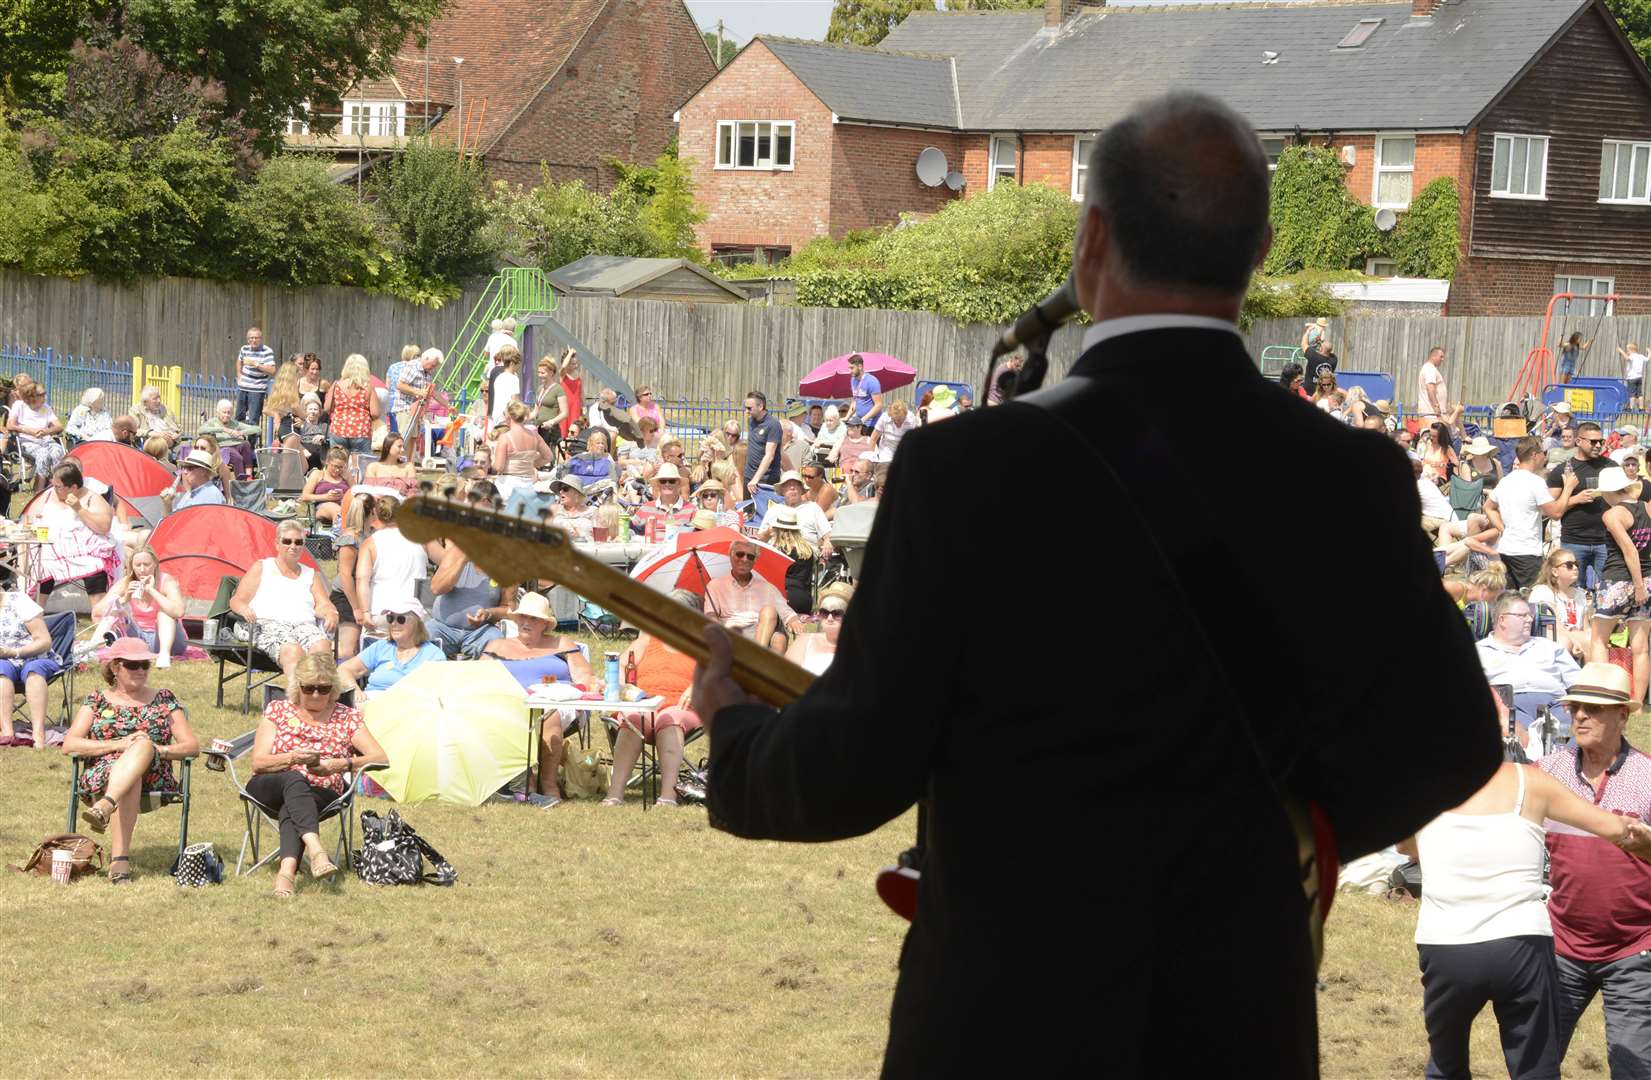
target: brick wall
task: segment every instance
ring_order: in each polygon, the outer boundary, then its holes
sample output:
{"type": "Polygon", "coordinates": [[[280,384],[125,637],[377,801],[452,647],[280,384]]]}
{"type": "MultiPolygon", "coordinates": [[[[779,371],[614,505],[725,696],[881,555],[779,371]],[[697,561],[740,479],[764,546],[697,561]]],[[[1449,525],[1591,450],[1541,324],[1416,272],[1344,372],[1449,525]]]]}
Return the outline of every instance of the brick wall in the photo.
{"type": "Polygon", "coordinates": [[[756,40],[725,68],[716,79],[681,107],[678,131],[680,153],[691,160],[695,193],[708,215],[698,228],[701,244],[784,245],[795,250],[831,229],[832,173],[837,135],[829,111],[764,44],[756,40]],[[717,121],[721,120],[794,120],[793,170],[715,170],[717,121]]]}
{"type": "MultiPolygon", "coordinates": [[[[1538,315],[1544,313],[1552,296],[1555,276],[1588,276],[1614,278],[1616,292],[1651,297],[1651,266],[1554,260],[1504,259],[1476,256],[1461,263],[1451,286],[1448,314],[1466,316],[1538,315]]],[[[1651,302],[1644,300],[1620,300],[1614,306],[1615,315],[1651,314],[1651,302]]]]}
{"type": "Polygon", "coordinates": [[[957,169],[960,158],[957,135],[947,133],[839,124],[834,132],[828,230],[832,238],[840,238],[846,231],[896,223],[903,212],[929,215],[957,197],[947,186],[928,187],[919,181],[914,170],[918,156],[926,147],[935,146],[945,154],[950,169],[957,169]]]}
{"type": "Polygon", "coordinates": [[[484,159],[491,177],[531,186],[541,183],[541,161],[557,182],[579,179],[593,189],[608,190],[618,178],[606,159],[642,164],[654,160],[677,134],[671,115],[676,106],[715,74],[715,66],[681,0],[616,0],[603,12],[551,82],[487,152],[484,159]]]}
{"type": "Polygon", "coordinates": [[[1072,184],[1073,135],[1028,134],[1021,137],[1020,180],[1022,184],[1041,183],[1062,191],[1070,192],[1072,184]]]}

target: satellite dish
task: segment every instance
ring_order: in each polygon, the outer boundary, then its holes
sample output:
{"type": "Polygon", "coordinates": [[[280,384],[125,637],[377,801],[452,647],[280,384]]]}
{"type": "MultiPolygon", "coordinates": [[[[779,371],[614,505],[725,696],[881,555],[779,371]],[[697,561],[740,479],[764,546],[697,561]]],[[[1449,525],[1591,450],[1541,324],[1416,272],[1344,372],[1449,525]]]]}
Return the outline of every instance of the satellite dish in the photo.
{"type": "Polygon", "coordinates": [[[948,164],[945,154],[939,148],[930,146],[924,149],[919,155],[916,162],[916,174],[921,183],[930,187],[939,186],[945,179],[948,169],[948,164]]]}
{"type": "Polygon", "coordinates": [[[944,181],[946,186],[953,191],[961,191],[965,185],[965,179],[963,174],[959,171],[954,170],[947,173],[944,181]]]}
{"type": "Polygon", "coordinates": [[[1374,213],[1374,224],[1378,230],[1384,232],[1390,231],[1397,225],[1397,215],[1391,208],[1381,208],[1374,213]]]}

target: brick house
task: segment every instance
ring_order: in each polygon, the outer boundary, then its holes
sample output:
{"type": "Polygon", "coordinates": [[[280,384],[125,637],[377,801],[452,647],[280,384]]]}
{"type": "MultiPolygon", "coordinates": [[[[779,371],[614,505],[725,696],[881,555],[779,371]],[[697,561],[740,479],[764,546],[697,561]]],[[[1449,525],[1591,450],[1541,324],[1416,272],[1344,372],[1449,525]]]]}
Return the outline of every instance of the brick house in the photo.
{"type": "Polygon", "coordinates": [[[286,146],[334,154],[336,177],[347,181],[427,130],[434,141],[463,145],[481,158],[491,178],[532,186],[541,183],[541,162],[556,181],[579,179],[592,188],[605,191],[617,178],[606,159],[643,163],[657,157],[677,134],[670,115],[678,102],[714,75],[715,64],[683,0],[561,0],[553,4],[516,0],[457,0],[429,28],[426,48],[405,47],[387,76],[352,87],[338,105],[288,122],[286,146]]]}
{"type": "MultiPolygon", "coordinates": [[[[1348,164],[1348,191],[1373,208],[1404,213],[1413,194],[1441,175],[1455,179],[1461,194],[1461,256],[1448,310],[1466,315],[1540,312],[1554,291],[1651,293],[1651,77],[1600,0],[1471,0],[1105,7],[1087,0],[1048,0],[1044,11],[919,12],[910,16],[874,50],[759,36],[677,112],[681,152],[693,160],[696,189],[708,212],[699,237],[712,254],[733,259],[782,255],[818,236],[883,225],[1002,183],[1046,183],[1081,198],[1094,134],[1136,101],[1180,86],[1216,93],[1252,120],[1272,157],[1297,141],[1336,146],[1348,164]],[[946,159],[942,183],[925,183],[916,172],[917,156],[931,147],[946,159]]],[[[1651,303],[1622,301],[1622,312],[1651,310],[1651,303]]],[[[1392,272],[1373,259],[1369,273],[1392,272]]]]}

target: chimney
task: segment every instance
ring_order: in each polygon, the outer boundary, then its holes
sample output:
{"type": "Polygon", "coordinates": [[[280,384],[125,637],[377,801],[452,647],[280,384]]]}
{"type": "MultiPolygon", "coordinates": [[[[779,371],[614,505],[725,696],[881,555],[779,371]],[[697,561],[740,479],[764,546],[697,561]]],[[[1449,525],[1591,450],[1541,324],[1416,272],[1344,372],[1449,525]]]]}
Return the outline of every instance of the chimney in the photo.
{"type": "Polygon", "coordinates": [[[1430,18],[1443,0],[1412,0],[1412,7],[1411,14],[1413,18],[1430,18]]]}
{"type": "MultiPolygon", "coordinates": [[[[1081,9],[1088,8],[1101,8],[1105,6],[1105,0],[1044,0],[1045,27],[1051,28],[1058,27],[1081,9]]],[[[1413,0],[1413,3],[1420,3],[1424,0],[1413,0]]]]}

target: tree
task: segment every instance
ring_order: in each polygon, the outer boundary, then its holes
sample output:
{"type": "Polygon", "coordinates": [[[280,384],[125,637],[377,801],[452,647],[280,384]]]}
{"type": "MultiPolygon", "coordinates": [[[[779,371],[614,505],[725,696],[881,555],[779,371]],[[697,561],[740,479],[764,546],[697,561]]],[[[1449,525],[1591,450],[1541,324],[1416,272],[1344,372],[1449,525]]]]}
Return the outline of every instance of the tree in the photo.
{"type": "Polygon", "coordinates": [[[503,240],[489,213],[481,163],[421,140],[413,142],[388,166],[376,172],[370,186],[390,230],[394,247],[410,276],[457,284],[492,271],[503,240]]]}
{"type": "Polygon", "coordinates": [[[292,286],[327,284],[374,285],[390,264],[389,253],[377,232],[377,220],[372,205],[358,202],[349,189],[332,181],[322,161],[285,155],[269,160],[232,206],[230,217],[234,260],[245,272],[257,278],[292,286]]]}
{"type": "Polygon", "coordinates": [[[422,42],[423,29],[443,8],[448,0],[359,0],[345,5],[328,0],[216,0],[212,3],[188,3],[177,0],[13,0],[8,13],[0,16],[0,56],[6,56],[8,90],[22,103],[45,108],[68,65],[72,46],[78,39],[100,46],[121,36],[129,37],[174,73],[223,86],[225,113],[241,116],[266,150],[275,146],[282,123],[305,102],[332,102],[361,78],[384,73],[409,38],[422,42]]]}
{"type": "Polygon", "coordinates": [[[701,35],[716,64],[719,69],[724,66],[736,56],[740,48],[729,38],[725,34],[720,40],[720,56],[719,52],[719,39],[717,33],[713,30],[702,30],[701,35]]]}
{"type": "Polygon", "coordinates": [[[1305,269],[1346,270],[1369,255],[1381,253],[1383,241],[1373,224],[1371,210],[1347,192],[1345,177],[1347,168],[1333,148],[1297,144],[1284,149],[1272,178],[1270,216],[1276,233],[1264,267],[1267,274],[1288,274],[1305,269]]]}
{"type": "Polygon", "coordinates": [[[691,162],[680,160],[675,153],[668,152],[660,155],[654,166],[653,193],[643,205],[639,217],[639,223],[653,240],[660,256],[687,258],[697,262],[704,257],[699,247],[695,226],[706,219],[706,213],[694,198],[689,166],[691,162]]]}
{"type": "Polygon", "coordinates": [[[836,0],[833,9],[826,37],[827,41],[836,44],[876,45],[911,12],[921,10],[935,10],[935,0],[836,0]]]}
{"type": "Polygon", "coordinates": [[[607,194],[589,191],[579,180],[558,184],[545,172],[540,186],[529,190],[502,184],[496,185],[493,206],[495,217],[506,226],[513,250],[544,269],[555,269],[590,254],[603,254],[650,257],[656,254],[655,241],[639,220],[643,202],[633,187],[622,184],[607,194]]]}
{"type": "Polygon", "coordinates": [[[1642,60],[1651,64],[1651,0],[1605,0],[1606,7],[1615,17],[1619,25],[1642,60]]]}

